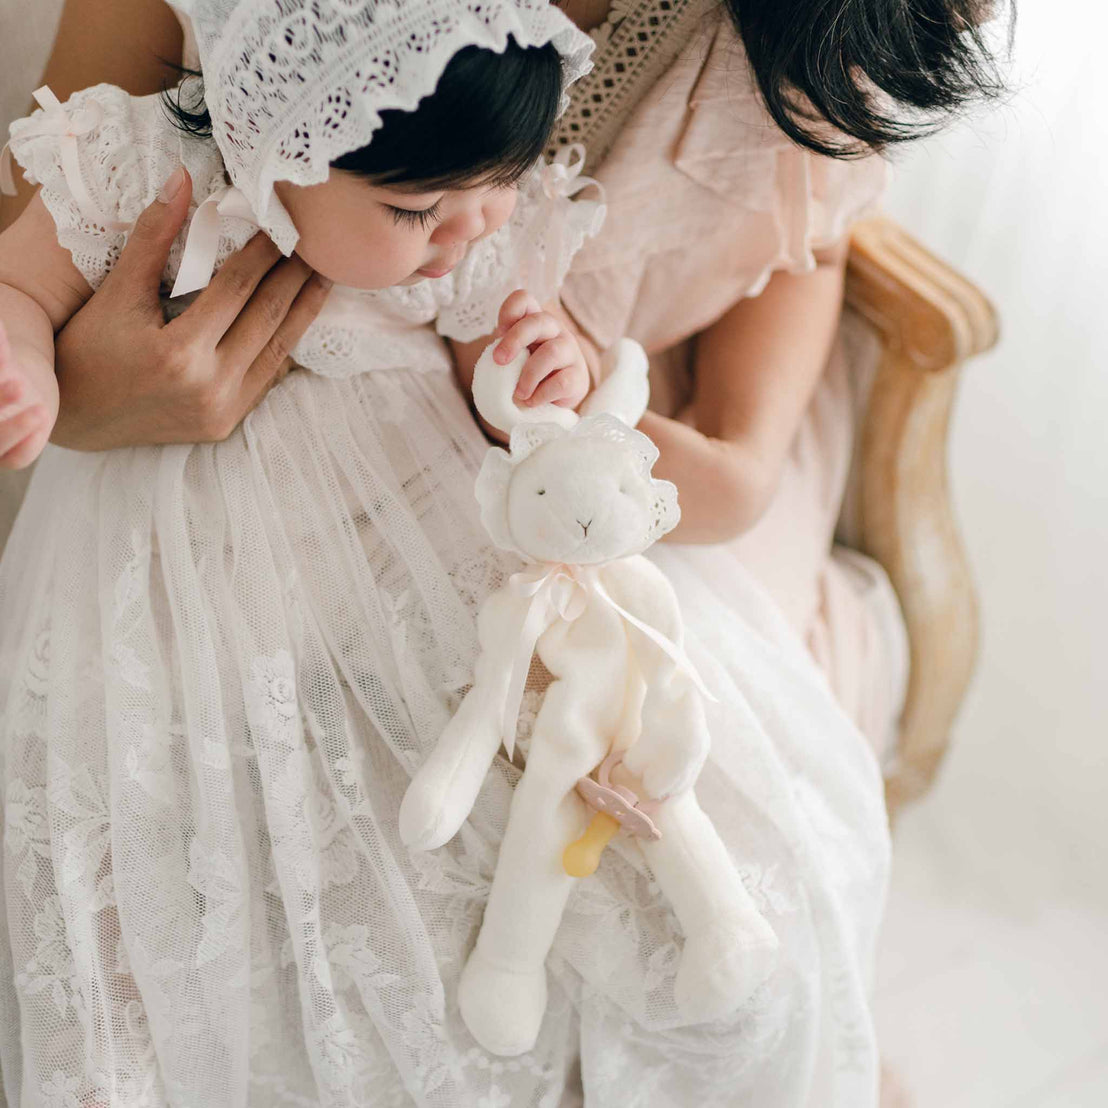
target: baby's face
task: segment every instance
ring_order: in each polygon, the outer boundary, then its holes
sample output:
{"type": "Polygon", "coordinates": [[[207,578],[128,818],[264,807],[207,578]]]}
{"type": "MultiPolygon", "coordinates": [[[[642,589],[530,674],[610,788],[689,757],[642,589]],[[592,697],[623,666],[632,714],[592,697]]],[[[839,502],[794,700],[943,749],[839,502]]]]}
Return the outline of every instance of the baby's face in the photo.
{"type": "Polygon", "coordinates": [[[295,252],[316,271],[338,284],[361,289],[374,289],[411,284],[445,275],[459,263],[471,244],[495,232],[511,216],[516,200],[516,188],[482,186],[466,189],[414,192],[403,186],[377,186],[350,172],[332,169],[328,181],[307,188],[280,181],[274,187],[300,235],[295,252]]]}

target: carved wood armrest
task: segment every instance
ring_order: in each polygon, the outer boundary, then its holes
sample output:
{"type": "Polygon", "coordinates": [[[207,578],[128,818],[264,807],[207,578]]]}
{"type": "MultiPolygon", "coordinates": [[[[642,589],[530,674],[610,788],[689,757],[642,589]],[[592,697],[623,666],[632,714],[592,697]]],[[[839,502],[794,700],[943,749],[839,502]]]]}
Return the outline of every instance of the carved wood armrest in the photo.
{"type": "Polygon", "coordinates": [[[890,818],[903,804],[922,795],[931,784],[949,742],[949,732],[971,676],[977,649],[977,605],[969,569],[953,516],[947,480],[947,431],[961,363],[993,346],[997,338],[997,315],[983,294],[886,217],[875,217],[855,227],[848,264],[846,302],[878,331],[882,349],[860,435],[860,480],[856,521],[858,546],[884,566],[898,595],[907,626],[911,657],[908,691],[896,751],[886,774],[890,818]]]}

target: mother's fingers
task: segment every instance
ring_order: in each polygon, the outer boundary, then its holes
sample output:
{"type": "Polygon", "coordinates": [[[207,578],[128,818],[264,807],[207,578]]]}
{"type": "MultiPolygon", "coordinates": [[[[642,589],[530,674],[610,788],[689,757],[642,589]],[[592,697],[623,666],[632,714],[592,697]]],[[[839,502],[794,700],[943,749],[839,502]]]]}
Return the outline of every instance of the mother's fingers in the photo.
{"type": "Polygon", "coordinates": [[[333,283],[313,272],[300,289],[277,328],[255,356],[245,373],[240,390],[240,400],[244,415],[252,410],[273,384],[283,376],[288,367],[290,354],[318,313],[331,289],[333,283]]]}
{"type": "Polygon", "coordinates": [[[217,345],[220,363],[237,367],[241,376],[280,331],[293,305],[314,274],[309,266],[299,258],[295,256],[278,263],[264,276],[237,317],[229,325],[217,345]]]}
{"type": "Polygon", "coordinates": [[[171,247],[186,217],[192,190],[191,179],[183,166],[179,166],[163,185],[158,197],[147,206],[138,218],[116,263],[104,281],[104,288],[121,290],[128,307],[140,309],[160,322],[162,318],[159,288],[171,247]]]}
{"type": "MultiPolygon", "coordinates": [[[[287,267],[300,276],[301,285],[311,270],[298,257],[282,261],[280,251],[264,233],[258,232],[244,247],[229,257],[215,274],[209,284],[170,326],[179,331],[188,331],[214,348],[237,320],[271,270],[287,267]]],[[[296,295],[294,291],[288,302],[296,295]]]]}

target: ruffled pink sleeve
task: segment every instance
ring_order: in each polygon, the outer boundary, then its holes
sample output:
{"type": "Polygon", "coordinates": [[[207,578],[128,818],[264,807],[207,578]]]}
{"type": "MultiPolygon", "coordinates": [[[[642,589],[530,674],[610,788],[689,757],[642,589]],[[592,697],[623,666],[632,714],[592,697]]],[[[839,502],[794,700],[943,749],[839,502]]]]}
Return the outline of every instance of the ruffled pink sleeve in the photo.
{"type": "Polygon", "coordinates": [[[820,156],[792,143],[775,124],[762,104],[740,41],[722,17],[713,17],[638,105],[596,174],[607,190],[608,221],[598,237],[585,245],[575,260],[562,295],[568,307],[604,346],[624,333],[641,340],[649,351],[667,348],[704,329],[741,298],[759,294],[775,271],[805,272],[816,266],[815,252],[841,238],[854,220],[874,206],[885,186],[886,164],[877,156],[848,162],[820,156]]]}

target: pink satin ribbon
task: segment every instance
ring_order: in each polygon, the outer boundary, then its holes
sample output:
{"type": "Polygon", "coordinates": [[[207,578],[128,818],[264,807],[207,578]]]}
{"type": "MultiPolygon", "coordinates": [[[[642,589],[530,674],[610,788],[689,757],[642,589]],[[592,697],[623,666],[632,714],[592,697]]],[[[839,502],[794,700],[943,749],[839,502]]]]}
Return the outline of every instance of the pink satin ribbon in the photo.
{"type": "Polygon", "coordinates": [[[227,186],[211,194],[198,207],[191,220],[178,272],[169,297],[174,298],[206,287],[210,282],[214,271],[220,237],[219,220],[224,216],[240,219],[258,226],[257,220],[244,194],[236,188],[227,186]]]}
{"type": "MultiPolygon", "coordinates": [[[[78,139],[96,129],[103,120],[103,110],[92,100],[81,107],[71,109],[61,104],[50,88],[44,85],[32,94],[44,111],[24,133],[30,135],[52,135],[58,138],[62,171],[71,194],[83,218],[91,224],[116,232],[130,232],[135,224],[108,219],[94,202],[85,184],[80,165],[78,139]]],[[[237,188],[225,187],[206,198],[195,211],[190,222],[180,266],[170,297],[176,297],[208,286],[213,275],[220,237],[219,221],[222,216],[242,219],[258,227],[258,222],[245,196],[237,188]]],[[[5,144],[0,154],[0,191],[8,195],[16,193],[10,144],[5,144]]]]}
{"type": "MultiPolygon", "coordinates": [[[[551,162],[540,169],[540,179],[544,195],[552,201],[546,222],[543,276],[543,297],[553,297],[558,291],[558,266],[564,250],[569,214],[568,201],[586,188],[592,187],[599,191],[599,204],[594,231],[598,230],[604,216],[604,189],[599,181],[582,173],[586,157],[585,147],[580,144],[572,144],[559,150],[551,162]]],[[[525,275],[524,286],[529,286],[532,282],[526,278],[534,275],[525,275]]]]}
{"type": "MultiPolygon", "coordinates": [[[[88,101],[82,107],[70,109],[63,105],[47,85],[33,91],[33,97],[43,110],[43,115],[32,118],[32,125],[23,133],[35,136],[53,135],[58,138],[62,171],[71,194],[83,218],[91,224],[113,231],[122,232],[130,230],[133,224],[116,221],[106,217],[93,200],[85,184],[80,166],[78,138],[96,129],[103,120],[103,111],[95,101],[88,101]]],[[[10,144],[6,144],[0,154],[0,188],[6,195],[14,195],[16,190],[11,164],[10,144]]]]}
{"type": "Polygon", "coordinates": [[[521,624],[500,724],[502,742],[509,758],[513,756],[517,723],[531,660],[538,640],[557,618],[573,623],[585,611],[590,596],[595,596],[608,605],[627,622],[643,633],[671,659],[679,670],[687,676],[706,700],[715,704],[716,699],[706,687],[692,663],[679,645],[620,606],[605,589],[600,580],[598,566],[539,563],[513,575],[508,582],[512,593],[531,600],[521,624]]]}

